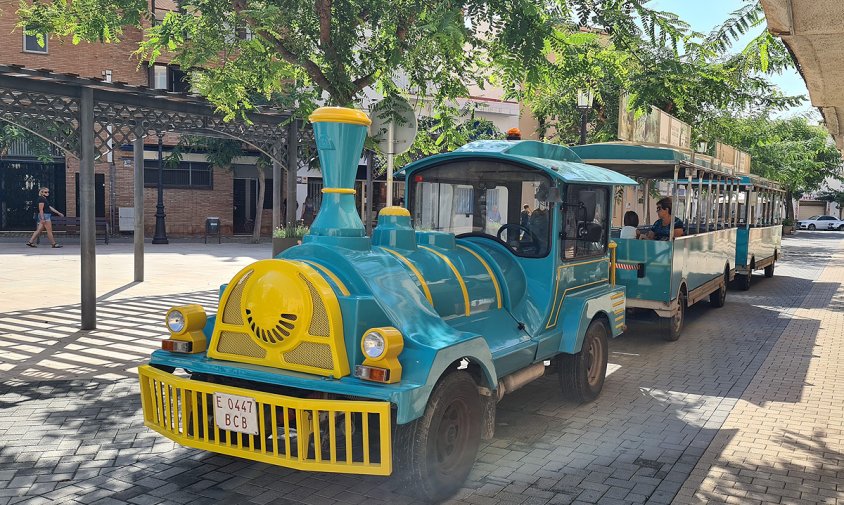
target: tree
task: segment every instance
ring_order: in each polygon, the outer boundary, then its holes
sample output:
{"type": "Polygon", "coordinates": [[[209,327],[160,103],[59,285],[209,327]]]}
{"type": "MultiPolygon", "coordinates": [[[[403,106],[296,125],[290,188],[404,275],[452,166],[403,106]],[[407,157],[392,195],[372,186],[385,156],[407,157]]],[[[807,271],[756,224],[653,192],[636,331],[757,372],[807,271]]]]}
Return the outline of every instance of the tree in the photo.
{"type": "Polygon", "coordinates": [[[592,142],[616,139],[619,96],[622,92],[629,93],[633,107],[644,110],[653,105],[690,124],[704,137],[710,136],[706,126],[725,109],[739,116],[759,109],[780,110],[799,104],[802,97],[785,96],[765,78],[764,72],[780,71],[792,62],[780,41],[770,41],[767,31],[737,55],[725,54],[730,45],[730,26],[754,24],[749,20],[728,22],[708,36],[690,31],[685,24],[668,13],[654,13],[664,26],[662,34],[674,34],[671,45],[649,32],[648,16],[641,19],[645,30],[636,30],[636,25],[625,29],[626,36],[619,36],[619,25],[625,28],[624,22],[613,17],[597,18],[586,32],[575,33],[565,28],[554,31],[546,46],[546,62],[538,79],[521,85],[522,96],[540,122],[540,135],[562,143],[575,142],[579,131],[575,94],[578,88],[592,88],[596,96],[591,122],[594,126],[589,135],[592,142]]]}
{"type": "Polygon", "coordinates": [[[786,192],[788,204],[786,210],[786,217],[793,219],[793,200],[805,193],[816,191],[821,188],[827,178],[843,179],[841,154],[836,148],[825,128],[811,124],[803,117],[773,120],[763,116],[741,119],[726,116],[719,119],[713,129],[717,131],[721,140],[749,153],[752,157],[751,170],[755,174],[780,182],[786,192]]]}
{"type": "Polygon", "coordinates": [[[53,157],[51,147],[49,143],[22,128],[3,121],[3,125],[0,128],[0,158],[5,158],[8,154],[9,150],[14,143],[19,142],[24,142],[36,158],[43,163],[52,163],[53,157]]]}

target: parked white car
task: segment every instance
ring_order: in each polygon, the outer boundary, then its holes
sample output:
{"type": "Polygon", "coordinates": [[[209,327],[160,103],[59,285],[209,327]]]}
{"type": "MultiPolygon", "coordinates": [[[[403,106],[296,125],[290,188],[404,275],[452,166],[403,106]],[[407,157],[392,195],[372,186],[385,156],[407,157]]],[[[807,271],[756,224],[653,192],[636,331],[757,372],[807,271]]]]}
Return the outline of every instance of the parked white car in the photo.
{"type": "Polygon", "coordinates": [[[798,229],[819,230],[839,230],[844,231],[844,221],[840,220],[833,216],[827,215],[817,215],[797,222],[798,229]]]}

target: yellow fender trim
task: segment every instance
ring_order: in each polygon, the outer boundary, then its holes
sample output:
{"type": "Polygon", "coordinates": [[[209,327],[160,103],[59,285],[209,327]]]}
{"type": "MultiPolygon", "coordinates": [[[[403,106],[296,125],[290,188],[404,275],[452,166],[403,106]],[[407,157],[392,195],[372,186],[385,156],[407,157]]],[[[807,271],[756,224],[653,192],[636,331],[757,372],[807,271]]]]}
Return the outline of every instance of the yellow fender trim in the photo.
{"type": "Polygon", "coordinates": [[[457,247],[466,251],[473,255],[482,265],[486,270],[489,275],[492,282],[494,286],[495,291],[497,300],[497,308],[502,309],[502,300],[500,287],[497,279],[488,263],[478,254],[474,251],[467,247],[462,245],[458,245],[457,247]]]}
{"type": "Polygon", "coordinates": [[[442,259],[454,274],[461,289],[465,307],[465,315],[470,316],[470,302],[467,288],[463,279],[459,272],[449,258],[437,251],[429,247],[420,245],[419,247],[432,253],[442,259]]]}
{"type": "Polygon", "coordinates": [[[426,281],[417,267],[405,257],[396,251],[385,247],[380,248],[393,255],[409,268],[417,278],[420,284],[424,294],[428,301],[433,307],[433,301],[432,296],[426,281]]]}

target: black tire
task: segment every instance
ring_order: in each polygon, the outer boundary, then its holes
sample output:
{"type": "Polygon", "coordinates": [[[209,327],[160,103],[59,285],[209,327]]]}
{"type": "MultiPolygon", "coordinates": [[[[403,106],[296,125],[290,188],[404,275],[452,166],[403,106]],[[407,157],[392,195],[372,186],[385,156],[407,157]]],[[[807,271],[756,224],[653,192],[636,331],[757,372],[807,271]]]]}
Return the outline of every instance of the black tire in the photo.
{"type": "Polygon", "coordinates": [[[664,334],[664,339],[668,341],[677,341],[681,335],[685,320],[685,314],[687,306],[687,295],[684,288],[683,290],[682,287],[678,297],[678,311],[671,317],[667,319],[667,328],[664,334]]]}
{"type": "Polygon", "coordinates": [[[838,228],[838,231],[844,231],[844,225],[840,225],[838,228]]]}
{"type": "Polygon", "coordinates": [[[816,226],[813,224],[809,224],[808,226],[808,230],[812,231],[816,230],[816,226]]]}
{"type": "Polygon", "coordinates": [[[772,278],[774,275],[775,263],[772,262],[772,263],[765,267],[764,270],[764,276],[767,278],[772,278]]]}
{"type": "Polygon", "coordinates": [[[396,466],[416,495],[437,503],[448,498],[461,488],[473,467],[480,444],[483,415],[481,403],[476,383],[468,373],[459,371],[445,376],[433,390],[423,416],[413,422],[397,426],[393,445],[396,466]]]}
{"type": "Polygon", "coordinates": [[[602,390],[605,379],[608,360],[608,347],[609,329],[605,320],[599,317],[592,320],[587,328],[582,346],[581,351],[575,354],[561,354],[558,359],[559,363],[558,374],[561,389],[564,397],[572,402],[583,403],[590,402],[597,398],[602,390]]]}
{"type": "Polygon", "coordinates": [[[729,281],[729,266],[725,270],[723,277],[723,282],[719,289],[710,293],[710,305],[715,308],[719,308],[724,306],[726,300],[727,290],[727,284],[729,281]]]}
{"type": "Polygon", "coordinates": [[[747,274],[736,275],[736,281],[738,285],[741,290],[745,291],[749,290],[751,285],[752,271],[748,271],[747,274]]]}

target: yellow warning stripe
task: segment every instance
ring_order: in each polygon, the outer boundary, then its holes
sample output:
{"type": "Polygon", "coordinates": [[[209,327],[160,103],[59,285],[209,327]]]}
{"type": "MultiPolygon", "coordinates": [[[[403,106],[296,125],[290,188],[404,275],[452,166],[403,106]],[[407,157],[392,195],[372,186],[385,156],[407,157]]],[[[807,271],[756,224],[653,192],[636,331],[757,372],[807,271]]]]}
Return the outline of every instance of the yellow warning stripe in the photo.
{"type": "Polygon", "coordinates": [[[419,247],[428,251],[441,258],[452,271],[455,275],[462,292],[465,308],[465,315],[470,316],[470,303],[467,288],[463,279],[459,272],[451,261],[443,254],[429,247],[420,245],[419,247]]]}
{"type": "Polygon", "coordinates": [[[417,278],[426,297],[430,304],[433,306],[432,296],[429,289],[426,281],[419,270],[405,257],[396,251],[385,247],[380,248],[393,255],[409,268],[417,278]]]}
{"type": "Polygon", "coordinates": [[[499,284],[497,279],[488,263],[477,253],[469,248],[465,246],[461,245],[456,246],[468,252],[474,256],[484,267],[488,273],[492,282],[494,286],[497,300],[497,306],[499,309],[502,308],[502,303],[501,292],[499,284]]]}
{"type": "Polygon", "coordinates": [[[341,292],[345,296],[350,296],[350,291],[346,287],[342,281],[332,272],[325,267],[313,261],[309,260],[300,259],[299,262],[305,263],[316,268],[328,277],[337,285],[341,292]]]}

